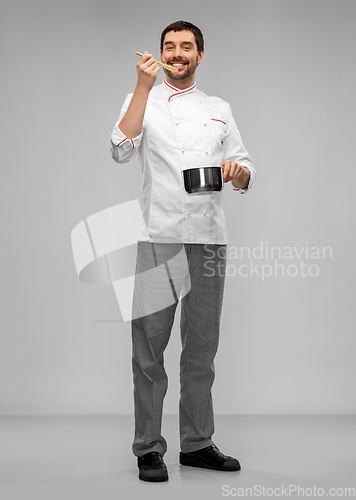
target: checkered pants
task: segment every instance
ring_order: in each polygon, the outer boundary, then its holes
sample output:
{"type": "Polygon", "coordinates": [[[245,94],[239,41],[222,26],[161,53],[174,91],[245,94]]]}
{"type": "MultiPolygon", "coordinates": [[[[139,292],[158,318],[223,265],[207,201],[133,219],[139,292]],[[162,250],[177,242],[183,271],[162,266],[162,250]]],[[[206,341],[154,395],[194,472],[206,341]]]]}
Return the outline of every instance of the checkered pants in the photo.
{"type": "Polygon", "coordinates": [[[132,338],[132,360],[134,391],[135,434],[132,446],[133,453],[138,457],[152,451],[159,451],[163,456],[167,450],[167,443],[161,433],[163,401],[167,390],[168,380],[164,365],[164,352],[169,340],[179,297],[184,295],[190,284],[190,290],[181,300],[181,336],[182,350],[180,360],[180,393],[179,412],[180,444],[182,452],[191,452],[213,444],[211,438],[214,432],[214,416],[211,390],[215,376],[214,359],[218,348],[220,319],[222,307],[226,264],[226,245],[183,244],[177,244],[138,242],[134,299],[133,303],[132,338]],[[146,304],[153,304],[160,300],[163,308],[152,313],[146,304]],[[176,255],[181,248],[180,257],[184,256],[184,262],[180,259],[177,264],[172,256],[176,255]],[[150,275],[149,269],[156,270],[156,276],[150,275]],[[168,299],[173,296],[174,303],[168,299]],[[161,269],[163,274],[157,273],[161,269]]]}

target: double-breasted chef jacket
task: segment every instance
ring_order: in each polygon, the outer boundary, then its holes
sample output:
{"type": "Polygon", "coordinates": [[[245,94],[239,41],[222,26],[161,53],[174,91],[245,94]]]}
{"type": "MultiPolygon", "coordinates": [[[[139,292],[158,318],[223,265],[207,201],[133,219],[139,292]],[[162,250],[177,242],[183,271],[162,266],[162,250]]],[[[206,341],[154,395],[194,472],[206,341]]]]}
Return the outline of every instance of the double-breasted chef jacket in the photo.
{"type": "Polygon", "coordinates": [[[111,135],[110,146],[112,157],[117,163],[126,163],[138,153],[143,175],[143,215],[146,226],[141,228],[138,241],[156,241],[160,239],[174,239],[185,243],[208,244],[228,244],[226,223],[222,203],[224,190],[200,195],[188,194],[184,188],[182,170],[205,166],[220,166],[224,160],[231,160],[250,169],[250,180],[246,190],[234,188],[237,193],[244,194],[252,188],[256,174],[252,160],[243,144],[229,104],[221,99],[213,96],[209,96],[197,89],[196,84],[182,91],[164,80],[161,84],[154,86],[149,94],[141,134],[134,138],[127,138],[117,126],[126,112],[133,94],[127,96],[111,135]]]}

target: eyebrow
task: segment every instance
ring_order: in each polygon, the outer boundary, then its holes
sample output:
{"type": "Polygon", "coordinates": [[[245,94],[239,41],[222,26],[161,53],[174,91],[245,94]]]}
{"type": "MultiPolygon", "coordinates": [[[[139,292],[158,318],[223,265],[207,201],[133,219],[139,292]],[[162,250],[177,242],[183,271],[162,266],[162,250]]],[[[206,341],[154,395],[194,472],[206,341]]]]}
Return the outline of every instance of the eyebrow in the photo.
{"type": "MultiPolygon", "coordinates": [[[[193,45],[193,42],[188,41],[184,41],[180,44],[185,45],[193,45]]],[[[166,45],[173,44],[175,43],[171,41],[167,41],[163,44],[166,45]]]]}

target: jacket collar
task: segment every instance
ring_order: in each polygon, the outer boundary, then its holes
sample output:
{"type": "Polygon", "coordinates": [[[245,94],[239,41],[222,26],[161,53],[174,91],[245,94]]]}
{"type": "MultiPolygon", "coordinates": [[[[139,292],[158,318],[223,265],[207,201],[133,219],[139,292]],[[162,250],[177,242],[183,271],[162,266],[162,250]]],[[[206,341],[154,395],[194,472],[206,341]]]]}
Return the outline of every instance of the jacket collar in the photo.
{"type": "Polygon", "coordinates": [[[168,83],[165,78],[162,83],[162,87],[168,98],[168,102],[170,102],[172,98],[174,98],[177,96],[184,95],[188,93],[193,93],[197,90],[196,87],[196,83],[195,83],[191,86],[185,89],[179,89],[168,83]]]}

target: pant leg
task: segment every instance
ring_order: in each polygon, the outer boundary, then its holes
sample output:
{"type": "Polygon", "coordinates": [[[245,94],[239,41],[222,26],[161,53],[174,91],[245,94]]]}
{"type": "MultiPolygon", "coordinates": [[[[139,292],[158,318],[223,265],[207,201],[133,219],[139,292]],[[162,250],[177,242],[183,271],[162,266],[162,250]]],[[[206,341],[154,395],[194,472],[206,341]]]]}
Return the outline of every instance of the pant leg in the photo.
{"type": "Polygon", "coordinates": [[[172,245],[143,242],[139,242],[138,246],[133,310],[132,329],[132,363],[134,390],[134,404],[135,432],[132,447],[133,453],[138,457],[152,451],[159,451],[163,456],[167,450],[167,443],[161,433],[163,402],[167,390],[168,382],[167,376],[164,366],[164,352],[169,340],[173,323],[178,300],[174,288],[171,283],[171,278],[167,273],[166,262],[176,253],[172,245]],[[157,304],[161,306],[172,304],[157,311],[157,304]],[[148,314],[152,309],[157,312],[148,314]],[[148,272],[153,270],[152,275],[148,272]]]}
{"type": "Polygon", "coordinates": [[[180,381],[181,391],[179,407],[180,441],[181,449],[183,453],[195,451],[213,444],[212,437],[214,430],[213,402],[211,390],[215,377],[214,358],[218,349],[220,322],[223,298],[226,264],[226,245],[207,245],[193,244],[186,246],[190,272],[191,289],[187,295],[183,298],[181,306],[181,331],[182,351],[180,361],[180,381]]]}
{"type": "Polygon", "coordinates": [[[159,451],[163,456],[167,450],[167,443],[161,432],[163,402],[168,386],[168,380],[164,365],[164,359],[163,354],[169,340],[173,323],[176,304],[165,309],[145,317],[132,320],[132,363],[134,390],[134,406],[135,432],[132,447],[134,455],[139,456],[152,451],[159,451]]]}

